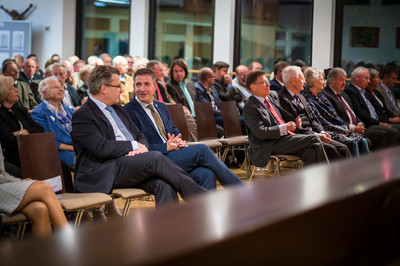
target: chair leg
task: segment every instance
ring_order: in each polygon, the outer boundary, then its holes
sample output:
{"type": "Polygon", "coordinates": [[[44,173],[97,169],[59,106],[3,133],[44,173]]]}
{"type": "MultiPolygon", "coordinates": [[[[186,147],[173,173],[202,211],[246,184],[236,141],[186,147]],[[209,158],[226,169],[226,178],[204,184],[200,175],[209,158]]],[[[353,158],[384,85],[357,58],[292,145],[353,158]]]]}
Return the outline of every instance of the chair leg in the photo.
{"type": "Polygon", "coordinates": [[[79,226],[81,222],[82,217],[84,212],[84,210],[81,210],[77,211],[76,217],[74,225],[74,228],[80,227],[79,226]]]}
{"type": "MultiPolygon", "coordinates": [[[[253,178],[255,171],[256,168],[255,165],[251,171],[250,177],[249,178],[249,182],[251,182],[253,178]]],[[[251,165],[249,165],[248,168],[251,168],[251,165]]]]}
{"type": "Polygon", "coordinates": [[[19,240],[20,239],[21,241],[23,239],[27,224],[29,223],[27,222],[23,222],[22,227],[20,234],[19,240]]]}
{"type": "Polygon", "coordinates": [[[221,161],[222,160],[224,162],[225,162],[227,155],[230,149],[229,146],[227,147],[226,148],[223,153],[221,161]]]}
{"type": "Polygon", "coordinates": [[[122,216],[125,217],[128,215],[130,209],[131,201],[132,203],[133,199],[127,199],[125,203],[123,211],[122,216]]]}
{"type": "Polygon", "coordinates": [[[18,240],[22,239],[20,237],[22,229],[23,222],[20,222],[18,225],[16,236],[18,240]]]}

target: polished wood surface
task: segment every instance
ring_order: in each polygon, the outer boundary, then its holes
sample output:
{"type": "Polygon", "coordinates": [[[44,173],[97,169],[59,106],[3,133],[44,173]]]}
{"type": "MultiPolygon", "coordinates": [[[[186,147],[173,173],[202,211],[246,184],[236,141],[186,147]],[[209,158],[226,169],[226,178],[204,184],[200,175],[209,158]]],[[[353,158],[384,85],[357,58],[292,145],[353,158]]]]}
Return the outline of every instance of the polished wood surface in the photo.
{"type": "Polygon", "coordinates": [[[222,101],[221,104],[221,109],[224,126],[225,134],[225,138],[228,138],[242,135],[241,125],[238,111],[236,103],[236,101],[222,101]]]}
{"type": "Polygon", "coordinates": [[[283,265],[355,265],[367,240],[374,232],[383,204],[390,192],[400,186],[400,148],[383,151],[356,159],[349,159],[328,165],[322,164],[289,174],[278,179],[264,180],[239,187],[235,187],[190,199],[186,204],[165,206],[157,210],[147,210],[137,211],[127,218],[101,225],[83,227],[70,233],[58,234],[52,237],[3,246],[0,249],[1,262],[5,265],[49,265],[135,265],[142,264],[204,265],[213,264],[225,265],[254,264],[283,265]]]}
{"type": "Polygon", "coordinates": [[[185,117],[183,110],[183,105],[181,104],[168,104],[167,106],[171,119],[181,134],[182,138],[183,139],[187,141],[189,140],[189,133],[185,117]]]}

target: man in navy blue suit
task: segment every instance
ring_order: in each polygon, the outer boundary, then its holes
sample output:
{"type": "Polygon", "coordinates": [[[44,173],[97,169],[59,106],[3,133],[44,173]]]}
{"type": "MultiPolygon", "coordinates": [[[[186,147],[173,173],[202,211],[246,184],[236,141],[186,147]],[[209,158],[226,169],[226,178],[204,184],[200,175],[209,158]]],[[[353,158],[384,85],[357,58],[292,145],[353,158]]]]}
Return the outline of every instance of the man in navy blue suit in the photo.
{"type": "Polygon", "coordinates": [[[166,104],[153,100],[153,96],[156,89],[155,84],[156,82],[154,73],[148,69],[138,69],[134,75],[134,79],[135,97],[124,107],[135,124],[145,135],[148,140],[150,150],[156,150],[162,153],[191,175],[197,183],[207,189],[211,189],[215,188],[215,178],[224,186],[238,184],[242,184],[242,181],[232,172],[215,155],[207,146],[202,144],[186,147],[186,142],[182,140],[179,132],[173,123],[169,115],[166,104]]]}

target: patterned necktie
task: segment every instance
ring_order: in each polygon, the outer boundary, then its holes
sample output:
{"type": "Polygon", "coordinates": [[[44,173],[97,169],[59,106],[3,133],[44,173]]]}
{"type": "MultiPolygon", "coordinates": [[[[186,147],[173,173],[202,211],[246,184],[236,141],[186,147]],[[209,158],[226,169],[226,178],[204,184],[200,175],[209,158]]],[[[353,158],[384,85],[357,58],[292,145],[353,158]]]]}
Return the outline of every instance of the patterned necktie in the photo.
{"type": "MultiPolygon", "coordinates": [[[[274,117],[280,125],[285,124],[284,122],[276,112],[274,108],[272,106],[267,98],[265,98],[264,102],[265,102],[268,108],[274,117]]],[[[296,134],[291,131],[287,131],[289,135],[294,135],[296,134]]]]}
{"type": "Polygon", "coordinates": [[[352,121],[351,121],[353,125],[357,125],[357,120],[354,114],[354,113],[347,104],[344,100],[340,94],[336,94],[339,99],[342,103],[344,107],[350,115],[352,121]]]}
{"type": "Polygon", "coordinates": [[[118,128],[122,133],[125,136],[126,140],[130,141],[134,141],[135,140],[122,121],[116,113],[114,109],[110,106],[107,106],[105,109],[110,112],[110,113],[116,124],[118,128]]]}
{"type": "Polygon", "coordinates": [[[166,136],[164,127],[162,121],[161,117],[155,109],[153,105],[153,104],[146,105],[148,106],[146,107],[149,108],[153,117],[155,121],[160,134],[164,139],[164,140],[168,140],[167,136],[166,136]]]}
{"type": "Polygon", "coordinates": [[[301,102],[299,97],[296,95],[293,96],[296,101],[297,106],[302,110],[304,110],[304,106],[301,102]]]}

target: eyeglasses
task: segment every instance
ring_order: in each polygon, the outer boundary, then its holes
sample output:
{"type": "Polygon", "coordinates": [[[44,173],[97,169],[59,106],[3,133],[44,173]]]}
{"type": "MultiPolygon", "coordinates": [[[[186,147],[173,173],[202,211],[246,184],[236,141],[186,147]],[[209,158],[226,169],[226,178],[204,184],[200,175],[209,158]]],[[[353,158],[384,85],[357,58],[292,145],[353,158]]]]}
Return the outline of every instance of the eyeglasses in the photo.
{"type": "Polygon", "coordinates": [[[105,84],[103,85],[108,86],[120,89],[121,87],[121,85],[115,85],[109,84],[105,84]]]}
{"type": "Polygon", "coordinates": [[[264,82],[253,83],[253,85],[264,84],[265,85],[270,83],[268,81],[264,81],[264,82]]]}

